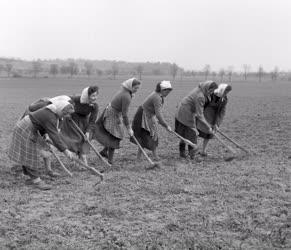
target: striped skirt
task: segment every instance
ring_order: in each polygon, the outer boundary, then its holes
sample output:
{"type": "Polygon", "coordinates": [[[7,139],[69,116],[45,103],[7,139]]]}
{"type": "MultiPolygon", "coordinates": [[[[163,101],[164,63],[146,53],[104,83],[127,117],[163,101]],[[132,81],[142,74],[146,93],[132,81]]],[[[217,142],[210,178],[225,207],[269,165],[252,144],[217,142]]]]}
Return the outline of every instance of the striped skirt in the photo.
{"type": "MultiPolygon", "coordinates": [[[[140,106],[137,111],[134,117],[132,124],[132,128],[134,132],[134,134],[136,138],[143,148],[146,148],[150,150],[155,150],[158,145],[158,137],[157,124],[155,119],[153,115],[148,114],[143,110],[142,106],[140,106]]],[[[131,138],[130,141],[134,143],[136,142],[131,138]]]]}
{"type": "Polygon", "coordinates": [[[100,117],[98,119],[92,131],[92,139],[96,140],[104,146],[116,149],[120,148],[120,142],[123,137],[123,130],[121,122],[121,118],[120,115],[115,114],[117,113],[111,106],[107,106],[100,117]]]}
{"type": "Polygon", "coordinates": [[[41,163],[41,158],[49,149],[45,141],[42,137],[38,135],[34,128],[29,116],[25,116],[25,117],[17,122],[13,130],[12,139],[11,143],[8,150],[8,156],[11,160],[20,165],[28,166],[32,168],[38,168],[41,163]]]}

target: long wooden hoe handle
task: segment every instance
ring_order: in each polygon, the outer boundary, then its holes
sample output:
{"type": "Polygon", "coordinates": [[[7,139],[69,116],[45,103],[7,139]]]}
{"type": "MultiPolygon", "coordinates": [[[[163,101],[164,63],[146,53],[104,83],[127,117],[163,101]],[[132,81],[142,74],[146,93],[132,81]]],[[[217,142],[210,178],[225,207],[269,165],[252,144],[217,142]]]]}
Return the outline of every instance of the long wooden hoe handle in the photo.
{"type": "Polygon", "coordinates": [[[189,140],[183,137],[174,131],[171,132],[186,143],[193,147],[193,148],[197,149],[197,145],[196,145],[189,140]]]}
{"type": "Polygon", "coordinates": [[[141,151],[142,151],[143,154],[146,158],[151,164],[151,165],[155,165],[155,164],[149,157],[140,144],[134,135],[132,137],[141,151]]]}
{"type": "Polygon", "coordinates": [[[72,120],[71,120],[73,124],[78,131],[88,143],[89,145],[100,159],[109,167],[113,166],[105,160],[94,146],[87,138],[86,136],[76,123],[72,120]]]}
{"type": "Polygon", "coordinates": [[[224,144],[226,143],[222,141],[221,138],[220,138],[215,134],[213,134],[216,139],[225,147],[232,153],[235,154],[236,153],[233,148],[229,146],[226,144],[224,144]]]}
{"type": "Polygon", "coordinates": [[[50,148],[50,151],[54,156],[63,169],[68,175],[72,177],[73,175],[65,166],[58,156],[54,151],[52,147],[52,145],[48,144],[50,148]]]}
{"type": "Polygon", "coordinates": [[[224,133],[217,129],[217,132],[223,136],[238,147],[239,148],[243,150],[245,152],[249,154],[250,154],[250,152],[242,146],[235,141],[229,137],[224,133]]]}
{"type": "Polygon", "coordinates": [[[76,162],[89,170],[91,170],[94,174],[98,175],[101,179],[102,181],[104,176],[104,175],[94,168],[89,166],[83,162],[83,161],[77,158],[73,158],[74,162],[75,160],[76,162]]]}

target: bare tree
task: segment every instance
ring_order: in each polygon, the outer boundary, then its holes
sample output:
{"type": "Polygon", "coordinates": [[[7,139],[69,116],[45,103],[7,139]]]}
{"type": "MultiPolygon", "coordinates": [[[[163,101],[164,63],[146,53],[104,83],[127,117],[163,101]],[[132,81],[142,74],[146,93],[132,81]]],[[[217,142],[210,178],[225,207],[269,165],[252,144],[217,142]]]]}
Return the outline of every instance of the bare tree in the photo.
{"type": "Polygon", "coordinates": [[[100,77],[103,75],[103,71],[100,69],[96,69],[96,72],[99,78],[100,77]]]}
{"type": "Polygon", "coordinates": [[[59,72],[59,68],[58,64],[50,64],[50,71],[49,69],[50,74],[54,76],[55,77],[59,72]]]}
{"type": "Polygon", "coordinates": [[[77,63],[74,61],[70,61],[69,64],[68,69],[71,77],[73,77],[73,75],[77,75],[79,71],[79,69],[77,63]]]}
{"type": "Polygon", "coordinates": [[[7,76],[10,77],[11,71],[12,73],[13,65],[9,63],[8,62],[5,66],[5,71],[7,72],[7,76]]]}
{"type": "Polygon", "coordinates": [[[180,79],[182,82],[183,78],[183,77],[185,73],[184,69],[181,68],[179,71],[180,71],[180,79]]]}
{"type": "Polygon", "coordinates": [[[41,72],[42,68],[42,64],[40,60],[38,60],[34,61],[36,60],[32,61],[32,71],[35,79],[37,75],[41,72]]]}
{"type": "Polygon", "coordinates": [[[136,71],[139,76],[139,80],[141,80],[142,79],[143,67],[140,63],[136,68],[136,71]]]}
{"type": "Polygon", "coordinates": [[[0,64],[0,76],[2,72],[2,70],[3,72],[5,68],[4,65],[0,64]]]}
{"type": "Polygon", "coordinates": [[[263,76],[264,72],[264,70],[262,66],[261,64],[258,69],[257,75],[258,75],[259,81],[260,83],[263,76]]]}
{"type": "Polygon", "coordinates": [[[249,73],[250,71],[250,67],[251,69],[250,65],[246,64],[243,64],[243,68],[244,80],[246,81],[249,73]]]}
{"type": "Polygon", "coordinates": [[[191,76],[192,76],[194,80],[195,78],[195,76],[199,73],[197,71],[193,70],[191,72],[191,76]]]}
{"type": "Polygon", "coordinates": [[[161,70],[158,68],[154,68],[152,71],[153,75],[161,75],[161,70]]]}
{"type": "Polygon", "coordinates": [[[90,76],[93,72],[93,68],[94,66],[92,62],[88,61],[87,60],[84,64],[85,70],[88,77],[90,77],[90,76]]]}
{"type": "Polygon", "coordinates": [[[174,80],[176,76],[179,68],[177,64],[176,63],[172,63],[174,64],[171,64],[170,69],[170,73],[173,78],[174,80]]]}
{"type": "Polygon", "coordinates": [[[69,71],[69,66],[63,65],[60,67],[60,73],[63,74],[68,74],[70,70],[69,71]]]}
{"type": "Polygon", "coordinates": [[[223,82],[224,77],[225,73],[225,71],[222,67],[222,69],[220,69],[219,74],[220,78],[220,82],[223,82]]]}
{"type": "Polygon", "coordinates": [[[204,66],[203,70],[205,77],[205,79],[206,81],[208,77],[211,69],[211,66],[208,64],[204,66]]]}
{"type": "Polygon", "coordinates": [[[233,69],[234,69],[233,66],[229,66],[227,72],[228,77],[228,81],[231,82],[232,81],[233,69]]]}
{"type": "Polygon", "coordinates": [[[274,81],[276,81],[278,77],[279,73],[279,69],[276,65],[275,67],[271,73],[271,79],[274,81]]]}
{"type": "Polygon", "coordinates": [[[217,75],[217,74],[214,70],[211,74],[212,78],[213,81],[216,77],[217,75]]]}
{"type": "Polygon", "coordinates": [[[116,78],[116,74],[117,76],[119,71],[119,67],[117,63],[118,62],[114,62],[112,65],[112,72],[113,78],[115,81],[116,78]]]}

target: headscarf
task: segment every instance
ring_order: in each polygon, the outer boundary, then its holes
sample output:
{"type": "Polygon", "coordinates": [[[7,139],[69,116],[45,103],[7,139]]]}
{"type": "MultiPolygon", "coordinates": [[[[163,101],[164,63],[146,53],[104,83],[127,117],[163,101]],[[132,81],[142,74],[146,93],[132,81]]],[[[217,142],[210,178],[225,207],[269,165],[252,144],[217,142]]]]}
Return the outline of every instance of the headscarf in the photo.
{"type": "Polygon", "coordinates": [[[219,97],[222,97],[225,91],[225,90],[228,86],[228,84],[224,83],[220,83],[222,84],[219,84],[218,88],[214,90],[214,94],[219,97]]]}
{"type": "Polygon", "coordinates": [[[89,97],[88,93],[89,87],[85,87],[87,88],[84,88],[81,94],[80,101],[81,104],[88,104],[89,102],[89,97]]]}
{"type": "Polygon", "coordinates": [[[47,106],[46,107],[59,116],[60,116],[61,111],[66,107],[66,106],[71,105],[73,109],[73,105],[68,101],[64,100],[58,100],[60,101],[55,101],[55,102],[47,106]]]}
{"type": "Polygon", "coordinates": [[[136,81],[136,78],[131,78],[121,83],[122,86],[131,92],[132,92],[132,84],[135,79],[136,81]]]}
{"type": "Polygon", "coordinates": [[[209,80],[211,81],[207,81],[199,83],[199,87],[203,93],[206,99],[207,98],[209,100],[211,100],[211,98],[209,94],[207,93],[212,84],[216,82],[209,80]]]}
{"type": "Polygon", "coordinates": [[[71,101],[71,98],[70,97],[65,95],[60,95],[62,96],[58,96],[51,98],[47,99],[53,104],[56,102],[63,101],[61,100],[67,101],[71,101]]]}
{"type": "Polygon", "coordinates": [[[207,81],[199,83],[199,87],[202,91],[205,95],[206,94],[210,87],[214,82],[215,81],[207,81]]]}
{"type": "Polygon", "coordinates": [[[163,80],[162,82],[161,80],[160,86],[161,90],[168,89],[172,89],[172,87],[170,81],[167,81],[163,80]]]}

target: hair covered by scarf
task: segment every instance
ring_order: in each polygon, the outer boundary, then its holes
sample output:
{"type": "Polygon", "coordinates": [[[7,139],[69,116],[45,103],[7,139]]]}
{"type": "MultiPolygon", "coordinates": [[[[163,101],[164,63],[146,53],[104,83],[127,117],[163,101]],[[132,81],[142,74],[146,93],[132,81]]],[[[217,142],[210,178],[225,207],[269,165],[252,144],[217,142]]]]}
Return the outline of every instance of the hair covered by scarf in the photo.
{"type": "Polygon", "coordinates": [[[47,99],[53,104],[55,103],[63,100],[64,101],[69,101],[67,102],[71,101],[71,98],[68,96],[65,95],[62,95],[58,96],[51,98],[47,99]]]}
{"type": "Polygon", "coordinates": [[[80,99],[80,103],[85,104],[85,103],[89,103],[89,98],[88,91],[89,87],[87,87],[83,89],[81,95],[80,99]]]}
{"type": "Polygon", "coordinates": [[[167,89],[171,89],[172,90],[171,82],[169,81],[167,81],[163,80],[162,82],[161,80],[160,86],[161,90],[167,89]]]}
{"type": "Polygon", "coordinates": [[[230,89],[231,91],[231,86],[225,83],[220,83],[222,84],[219,84],[218,88],[214,90],[214,94],[219,97],[222,97],[226,90],[226,89],[230,89]]]}
{"type": "Polygon", "coordinates": [[[49,109],[56,114],[60,116],[61,113],[64,108],[68,106],[71,106],[72,109],[74,109],[73,105],[68,101],[66,100],[58,100],[51,104],[46,107],[47,108],[49,109]]]}
{"type": "Polygon", "coordinates": [[[136,78],[131,78],[121,83],[122,87],[123,87],[125,88],[131,92],[132,92],[133,86],[133,82],[136,82],[140,84],[140,80],[139,82],[136,78]]]}
{"type": "Polygon", "coordinates": [[[207,91],[211,88],[217,88],[217,86],[216,82],[212,81],[207,81],[199,83],[199,87],[202,91],[204,94],[205,95],[207,95],[207,91]]]}

